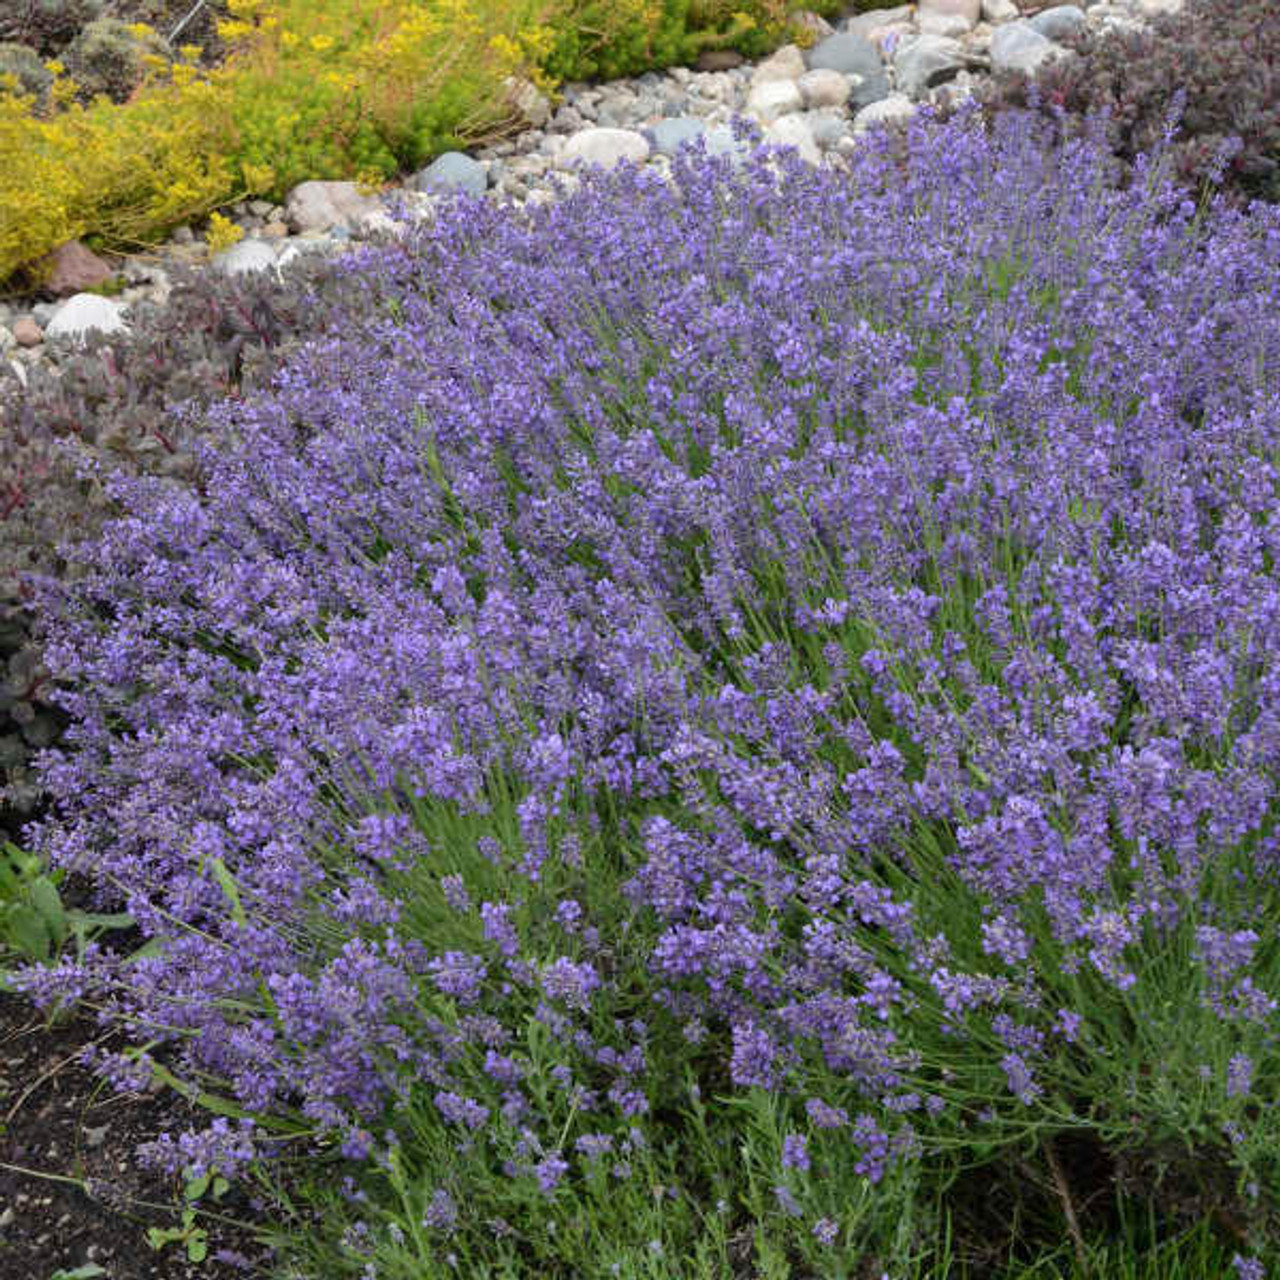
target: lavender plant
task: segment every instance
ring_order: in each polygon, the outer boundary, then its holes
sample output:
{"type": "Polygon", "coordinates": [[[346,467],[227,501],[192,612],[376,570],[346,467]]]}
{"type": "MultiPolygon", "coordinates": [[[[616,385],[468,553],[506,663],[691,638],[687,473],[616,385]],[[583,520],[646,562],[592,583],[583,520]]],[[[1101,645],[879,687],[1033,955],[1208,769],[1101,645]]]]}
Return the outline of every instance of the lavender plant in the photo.
{"type": "Polygon", "coordinates": [[[751,1256],[762,1275],[942,1274],[940,1238],[977,1175],[996,1188],[1044,1180],[1054,1235],[1076,1239],[1089,1160],[1153,1204],[1171,1184],[1195,1191],[1163,1209],[1169,1229],[1215,1216],[1245,1269],[1275,1244],[1278,1168],[1275,769],[1280,758],[1276,452],[1280,430],[1280,212],[1193,206],[1156,159],[1121,186],[1099,128],[1055,148],[1025,113],[983,124],[967,112],[947,123],[868,143],[842,176],[762,148],[745,168],[689,150],[664,179],[626,166],[521,216],[461,197],[427,230],[345,260],[354,289],[393,303],[349,315],[254,394],[209,409],[198,493],[162,476],[113,481],[122,516],[71,555],[75,576],[43,586],[45,657],[73,726],[41,764],[58,811],[31,833],[53,865],[85,870],[157,945],[126,965],[102,950],[21,976],[37,1000],[79,995],[134,1031],[134,1048],[99,1064],[119,1084],[150,1079],[162,1043],[175,1078],[224,1112],[207,1131],[157,1139],[146,1154],[194,1177],[303,1153],[341,1192],[349,1228],[308,1275],[726,1275],[751,1256]]]}

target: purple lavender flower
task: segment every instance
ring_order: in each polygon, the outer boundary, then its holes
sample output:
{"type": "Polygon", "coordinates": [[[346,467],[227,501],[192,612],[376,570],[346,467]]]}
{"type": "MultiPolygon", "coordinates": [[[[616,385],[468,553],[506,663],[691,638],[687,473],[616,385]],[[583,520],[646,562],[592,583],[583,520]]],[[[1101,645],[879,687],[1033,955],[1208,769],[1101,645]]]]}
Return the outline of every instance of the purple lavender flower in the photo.
{"type": "Polygon", "coordinates": [[[804,1136],[799,1134],[789,1134],[784,1137],[782,1153],[782,1164],[784,1168],[796,1169],[802,1171],[808,1171],[811,1163],[804,1136]]]}

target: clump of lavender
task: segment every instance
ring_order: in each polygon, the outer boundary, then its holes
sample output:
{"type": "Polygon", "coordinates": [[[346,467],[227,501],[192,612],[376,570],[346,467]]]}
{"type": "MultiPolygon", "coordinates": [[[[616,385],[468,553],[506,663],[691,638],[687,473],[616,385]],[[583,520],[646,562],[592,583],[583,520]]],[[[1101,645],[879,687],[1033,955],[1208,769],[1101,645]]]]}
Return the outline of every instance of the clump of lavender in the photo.
{"type": "MultiPolygon", "coordinates": [[[[259,1137],[334,1146],[392,1187],[397,1238],[379,1245],[409,1275],[455,1260],[564,1267],[681,1248],[678,1232],[710,1229],[676,1192],[685,1159],[717,1150],[738,1201],[816,1267],[833,1240],[891,1243],[928,1170],[1070,1130],[1137,1152],[1189,1134],[1183,1154],[1274,1188],[1280,1121],[1257,1097],[1276,1069],[1276,771],[1280,761],[1280,502],[1280,213],[1195,210],[1155,163],[1119,191],[1098,135],[1049,149],[1025,116],[914,125],[900,166],[888,141],[868,144],[840,176],[762,150],[744,169],[691,153],[664,179],[627,167],[523,217],[462,200],[405,243],[351,256],[346,269],[400,301],[311,345],[263,392],[213,409],[203,494],[150,478],[116,483],[124,513],[46,596],[45,654],[75,725],[42,766],[59,811],[33,833],[54,864],[89,870],[160,945],[135,963],[91,957],[98,999],[146,1039],[170,1042],[189,1077],[220,1080],[258,1120],[259,1137]],[[619,1213],[609,1243],[570,1230],[566,1205],[651,1197],[651,1180],[673,1192],[660,1217],[619,1213]],[[725,1135],[736,1104],[769,1103],[744,1170],[725,1135]]],[[[204,1163],[243,1163],[252,1134],[243,1127],[202,1141],[204,1163]]]]}

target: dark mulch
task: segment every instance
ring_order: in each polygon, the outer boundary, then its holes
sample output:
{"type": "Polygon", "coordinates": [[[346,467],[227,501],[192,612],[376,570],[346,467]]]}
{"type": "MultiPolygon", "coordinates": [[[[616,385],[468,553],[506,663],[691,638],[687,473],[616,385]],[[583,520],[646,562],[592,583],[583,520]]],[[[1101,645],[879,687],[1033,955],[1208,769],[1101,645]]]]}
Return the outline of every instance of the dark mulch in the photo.
{"type": "MultiPolygon", "coordinates": [[[[58,1271],[96,1262],[109,1280],[242,1280],[260,1272],[218,1255],[225,1250],[243,1255],[246,1263],[263,1260],[263,1252],[246,1229],[201,1217],[196,1222],[208,1232],[208,1258],[196,1265],[187,1260],[183,1244],[168,1244],[158,1252],[147,1243],[147,1229],[174,1227],[180,1222],[181,1188],[177,1181],[141,1166],[134,1155],[138,1145],[162,1132],[206,1127],[209,1117],[169,1090],[139,1094],[117,1093],[77,1061],[82,1049],[96,1042],[108,1049],[121,1044],[117,1033],[106,1033],[85,1013],[71,1013],[52,1026],[22,998],[0,992],[0,1275],[9,1280],[48,1280],[58,1271]],[[80,1188],[87,1179],[104,1187],[92,1197],[80,1188]]],[[[234,1187],[217,1207],[229,1217],[251,1221],[253,1212],[234,1187]]]]}

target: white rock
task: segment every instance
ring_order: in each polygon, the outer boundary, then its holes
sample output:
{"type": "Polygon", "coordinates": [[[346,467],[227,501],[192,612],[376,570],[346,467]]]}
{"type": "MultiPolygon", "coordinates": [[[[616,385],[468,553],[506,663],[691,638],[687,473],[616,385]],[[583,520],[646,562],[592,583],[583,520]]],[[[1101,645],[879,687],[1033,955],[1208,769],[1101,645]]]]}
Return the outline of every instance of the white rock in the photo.
{"type": "Polygon", "coordinates": [[[801,93],[806,109],[817,109],[827,107],[843,107],[848,100],[852,89],[850,77],[830,69],[816,69],[807,72],[798,80],[797,85],[801,93]]]}
{"type": "Polygon", "coordinates": [[[999,26],[993,31],[989,51],[993,71],[1012,70],[1031,75],[1050,57],[1061,51],[1060,47],[1032,28],[1023,20],[999,26]]]}
{"type": "Polygon", "coordinates": [[[277,255],[267,242],[247,239],[239,242],[213,257],[210,265],[224,275],[235,276],[250,272],[273,269],[277,266],[277,255]]]}
{"type": "Polygon", "coordinates": [[[976,25],[981,15],[981,0],[920,0],[917,15],[917,20],[923,20],[927,14],[937,14],[962,17],[967,24],[966,29],[976,25]]]}
{"type": "Polygon", "coordinates": [[[795,45],[787,45],[779,48],[770,57],[759,63],[752,74],[751,83],[752,88],[761,84],[779,81],[796,81],[805,74],[805,61],[801,50],[795,45]]]}
{"type": "Polygon", "coordinates": [[[26,367],[21,361],[15,360],[8,360],[9,366],[13,371],[24,388],[27,386],[28,378],[26,367]]]}
{"type": "Polygon", "coordinates": [[[887,25],[898,23],[911,23],[915,16],[915,7],[911,4],[904,4],[891,9],[877,9],[851,16],[841,24],[841,30],[869,38],[868,32],[887,25]]]}
{"type": "Polygon", "coordinates": [[[1012,0],[982,0],[982,19],[994,25],[1017,20],[1021,15],[1017,4],[1012,0]]]}
{"type": "Polygon", "coordinates": [[[909,97],[902,93],[892,93],[886,97],[859,110],[853,120],[854,133],[863,133],[877,124],[907,120],[914,114],[915,105],[909,97]]]}
{"type": "Polygon", "coordinates": [[[1185,6],[1185,0],[1139,0],[1138,5],[1140,11],[1144,17],[1154,17],[1164,14],[1176,14],[1181,12],[1185,6]]]}
{"type": "Polygon", "coordinates": [[[779,118],[765,128],[764,133],[766,142],[781,146],[795,147],[803,159],[816,167],[821,161],[821,152],[809,126],[801,117],[791,114],[779,118]]]}
{"type": "Polygon", "coordinates": [[[558,158],[564,164],[580,163],[611,169],[624,160],[639,164],[648,159],[651,151],[648,141],[640,134],[632,130],[607,127],[597,127],[580,131],[569,138],[558,158]]]}
{"type": "Polygon", "coordinates": [[[286,203],[286,220],[295,232],[326,231],[337,224],[354,224],[364,215],[380,207],[376,196],[360,194],[357,183],[350,181],[331,181],[311,180],[299,184],[289,193],[286,203]]]}
{"type": "Polygon", "coordinates": [[[754,87],[749,94],[746,105],[746,113],[753,116],[766,125],[786,115],[802,110],[805,104],[801,91],[794,81],[768,81],[754,87]]]}
{"type": "Polygon", "coordinates": [[[11,330],[4,325],[0,325],[0,356],[6,356],[10,349],[17,345],[17,339],[11,330]]]}
{"type": "Polygon", "coordinates": [[[127,325],[122,316],[124,305],[112,299],[95,294],[79,293],[74,295],[59,307],[45,328],[46,338],[66,337],[80,338],[91,329],[106,333],[116,332],[126,329],[127,325]]]}
{"type": "Polygon", "coordinates": [[[918,23],[921,34],[950,38],[964,37],[973,27],[963,15],[942,13],[931,11],[921,11],[918,23]]]}

